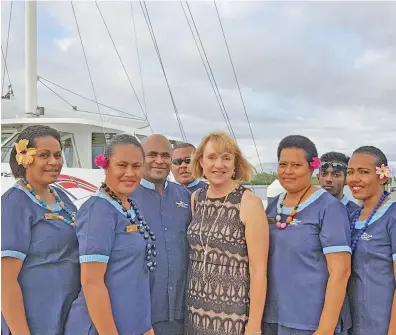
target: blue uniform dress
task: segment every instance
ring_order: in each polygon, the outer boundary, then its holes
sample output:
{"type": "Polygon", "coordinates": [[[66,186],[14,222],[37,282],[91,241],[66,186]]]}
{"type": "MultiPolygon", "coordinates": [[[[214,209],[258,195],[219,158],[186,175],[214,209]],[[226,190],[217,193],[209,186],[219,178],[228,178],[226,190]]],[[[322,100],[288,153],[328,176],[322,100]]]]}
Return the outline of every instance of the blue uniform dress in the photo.
{"type": "MultiPolygon", "coordinates": [[[[275,224],[270,224],[270,244],[268,266],[268,281],[267,296],[263,321],[264,335],[288,335],[311,334],[317,329],[324,304],[327,282],[329,277],[325,255],[330,253],[343,252],[351,252],[350,232],[348,215],[345,206],[331,194],[320,188],[299,206],[292,222],[286,229],[278,229],[275,224]]],[[[346,299],[334,333],[343,334],[351,327],[351,320],[348,299],[346,299]]],[[[282,193],[271,202],[266,211],[270,223],[276,222],[275,218],[286,193],[282,193]]],[[[284,222],[293,208],[283,207],[282,222],[284,222]]]]}
{"type": "Polygon", "coordinates": [[[348,198],[345,194],[341,200],[341,203],[345,205],[347,209],[349,215],[350,215],[356,210],[359,208],[359,205],[352,201],[348,199],[348,198]]]}
{"type": "Polygon", "coordinates": [[[191,207],[190,192],[181,185],[167,181],[162,195],[156,190],[154,184],[143,179],[141,184],[131,196],[140,204],[144,218],[157,238],[156,245],[158,254],[156,259],[157,267],[154,272],[150,274],[150,285],[152,304],[152,322],[156,335],[177,335],[183,333],[183,321],[185,304],[186,280],[188,265],[188,253],[187,230],[188,226],[191,221],[191,207]]]}
{"type": "MultiPolygon", "coordinates": [[[[353,327],[350,333],[354,335],[387,335],[391,314],[393,298],[395,291],[394,262],[396,259],[396,201],[388,200],[377,212],[372,219],[366,231],[360,238],[355,249],[352,260],[352,273],[348,288],[351,304],[353,327]]],[[[366,220],[356,222],[355,230],[352,233],[353,240],[359,231],[364,225],[366,220]]]]}
{"type": "MultiPolygon", "coordinates": [[[[46,219],[44,215],[50,213],[47,209],[43,208],[35,197],[17,183],[1,196],[2,209],[1,219],[1,257],[12,257],[20,259],[23,263],[18,279],[22,292],[26,316],[31,335],[47,335],[62,334],[65,320],[72,303],[76,298],[80,290],[80,268],[78,260],[78,244],[76,234],[73,227],[58,219],[46,219]]],[[[71,201],[60,189],[56,191],[67,208],[74,212],[78,211],[71,201]]],[[[58,213],[67,219],[71,220],[68,214],[58,205],[51,205],[53,213],[58,213]]],[[[10,331],[2,315],[2,335],[9,335],[10,331]]]]}
{"type": "MultiPolygon", "coordinates": [[[[98,190],[94,195],[83,204],[79,210],[76,220],[76,229],[79,242],[80,262],[100,262],[107,263],[107,269],[105,275],[105,284],[108,290],[111,302],[112,312],[119,335],[139,335],[151,329],[150,309],[149,274],[146,264],[145,253],[147,242],[137,230],[128,231],[126,227],[132,224],[118,203],[98,190]]],[[[83,290],[82,289],[77,299],[73,304],[65,328],[65,335],[94,335],[98,334],[88,312],[83,290]]],[[[131,217],[135,216],[134,210],[130,210],[131,217]]]]}

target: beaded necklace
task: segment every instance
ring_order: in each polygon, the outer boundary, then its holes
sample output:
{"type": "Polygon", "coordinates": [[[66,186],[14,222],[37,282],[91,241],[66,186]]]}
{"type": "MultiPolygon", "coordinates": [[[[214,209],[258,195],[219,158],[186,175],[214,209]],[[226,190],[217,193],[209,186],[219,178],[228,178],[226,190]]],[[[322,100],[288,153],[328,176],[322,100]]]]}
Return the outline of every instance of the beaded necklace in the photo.
{"type": "Polygon", "coordinates": [[[281,222],[282,217],[281,217],[283,210],[283,203],[287,196],[287,192],[286,194],[280,205],[277,209],[276,224],[277,228],[281,229],[285,229],[293,220],[293,218],[296,214],[301,201],[311,187],[311,184],[304,192],[300,198],[297,204],[291,211],[290,215],[287,217],[286,222],[281,222]]]}
{"type": "MultiPolygon", "coordinates": [[[[127,200],[136,215],[134,219],[128,211],[123,205],[122,202],[106,184],[107,183],[102,183],[101,188],[103,188],[106,193],[122,207],[122,210],[130,221],[132,225],[136,225],[136,217],[138,221],[137,228],[139,232],[143,237],[146,241],[150,238],[153,243],[156,239],[154,232],[150,228],[144,220],[143,216],[142,216],[133,200],[129,198],[127,200]]],[[[157,255],[156,246],[153,244],[147,243],[146,248],[146,256],[145,258],[147,262],[146,265],[150,272],[153,272],[158,264],[154,260],[157,255]]]]}
{"type": "MultiPolygon", "coordinates": [[[[58,219],[71,226],[74,227],[75,217],[75,213],[66,207],[65,207],[64,203],[54,189],[49,186],[48,185],[48,189],[50,193],[54,195],[56,201],[65,212],[70,216],[71,220],[66,219],[65,217],[56,213],[53,214],[55,219],[58,219]]],[[[29,191],[38,201],[41,206],[51,212],[52,212],[53,208],[40,198],[40,197],[33,188],[24,177],[20,179],[29,191]]]]}
{"type": "MultiPolygon", "coordinates": [[[[368,218],[366,220],[363,228],[360,229],[358,233],[352,242],[351,248],[353,254],[354,250],[355,251],[358,241],[361,237],[366,231],[371,221],[378,209],[385,200],[390,194],[389,192],[384,192],[377,204],[376,204],[368,218]]],[[[350,229],[351,233],[352,233],[356,226],[356,224],[363,208],[364,208],[364,203],[356,212],[352,221],[350,225],[350,229]]]]}

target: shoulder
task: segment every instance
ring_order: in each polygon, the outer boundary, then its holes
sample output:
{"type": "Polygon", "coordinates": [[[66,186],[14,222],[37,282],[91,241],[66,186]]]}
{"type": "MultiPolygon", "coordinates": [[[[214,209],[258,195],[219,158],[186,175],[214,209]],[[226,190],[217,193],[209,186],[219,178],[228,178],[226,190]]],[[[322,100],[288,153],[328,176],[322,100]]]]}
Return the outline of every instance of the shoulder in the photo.
{"type": "Polygon", "coordinates": [[[189,199],[190,198],[192,193],[187,189],[183,186],[179,184],[169,181],[167,187],[169,187],[171,191],[189,199]]]}
{"type": "Polygon", "coordinates": [[[77,214],[77,218],[78,217],[80,213],[80,216],[84,213],[94,212],[102,215],[111,212],[113,212],[113,208],[115,211],[115,209],[109,202],[102,198],[94,195],[82,204],[77,214]]]}
{"type": "Polygon", "coordinates": [[[243,193],[241,201],[241,211],[251,213],[252,211],[263,210],[264,208],[262,199],[249,190],[245,188],[244,189],[249,191],[243,193]]]}
{"type": "Polygon", "coordinates": [[[1,201],[2,207],[13,206],[19,207],[23,208],[30,207],[31,203],[33,204],[32,200],[29,197],[24,191],[18,188],[13,186],[4,193],[1,197],[1,201]]]}
{"type": "MultiPolygon", "coordinates": [[[[388,217],[389,219],[389,223],[394,227],[392,228],[396,228],[396,201],[392,200],[389,200],[390,204],[388,205],[384,214],[384,216],[388,217]]],[[[387,204],[383,205],[386,206],[386,205],[387,204]]]]}

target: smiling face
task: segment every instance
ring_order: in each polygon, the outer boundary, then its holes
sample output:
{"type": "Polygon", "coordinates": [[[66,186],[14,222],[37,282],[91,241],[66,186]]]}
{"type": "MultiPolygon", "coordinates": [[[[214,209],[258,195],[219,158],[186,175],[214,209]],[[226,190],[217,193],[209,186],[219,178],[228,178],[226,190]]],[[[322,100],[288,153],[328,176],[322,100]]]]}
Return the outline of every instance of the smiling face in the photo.
{"type": "Polygon", "coordinates": [[[344,171],[341,171],[332,167],[328,167],[327,169],[321,169],[317,177],[320,185],[331,194],[336,197],[339,198],[343,196],[343,192],[345,181],[345,177],[344,171]]]}
{"type": "Polygon", "coordinates": [[[235,158],[234,154],[226,150],[222,150],[215,145],[211,140],[206,144],[200,164],[203,170],[203,174],[210,183],[219,186],[228,183],[232,178],[233,174],[235,170],[235,158]]]}
{"type": "Polygon", "coordinates": [[[279,181],[283,188],[288,192],[292,193],[296,193],[302,190],[311,184],[312,167],[311,169],[306,159],[306,154],[303,149],[295,148],[283,148],[280,154],[277,171],[279,181]]]}
{"type": "Polygon", "coordinates": [[[191,158],[192,154],[194,151],[194,147],[187,147],[183,148],[174,149],[172,153],[172,172],[174,176],[176,181],[183,185],[188,185],[196,179],[191,175],[190,169],[191,161],[187,164],[185,161],[186,159],[191,158]],[[184,160],[180,165],[178,160],[184,160]]]}
{"type": "Polygon", "coordinates": [[[141,180],[143,172],[144,158],[141,149],[132,144],[119,144],[114,147],[112,155],[109,159],[108,167],[105,171],[106,177],[106,182],[110,189],[119,195],[127,195],[135,191],[141,180]]]}
{"type": "Polygon", "coordinates": [[[146,139],[143,143],[143,147],[145,152],[145,164],[143,174],[144,178],[149,181],[155,184],[164,183],[168,176],[170,171],[171,165],[171,156],[172,148],[169,142],[165,137],[157,135],[152,135],[151,137],[146,139]]]}
{"type": "Polygon", "coordinates": [[[351,158],[348,164],[347,179],[346,177],[347,183],[351,190],[354,198],[364,201],[374,197],[380,196],[383,192],[383,185],[387,182],[387,177],[381,180],[376,173],[377,161],[375,156],[365,153],[356,153],[351,158]]]}
{"type": "Polygon", "coordinates": [[[46,136],[44,137],[39,137],[34,140],[35,143],[36,153],[34,157],[33,163],[27,166],[25,177],[31,183],[35,184],[48,185],[55,182],[59,176],[61,171],[63,162],[62,157],[62,153],[60,144],[57,139],[51,136],[46,136]]]}

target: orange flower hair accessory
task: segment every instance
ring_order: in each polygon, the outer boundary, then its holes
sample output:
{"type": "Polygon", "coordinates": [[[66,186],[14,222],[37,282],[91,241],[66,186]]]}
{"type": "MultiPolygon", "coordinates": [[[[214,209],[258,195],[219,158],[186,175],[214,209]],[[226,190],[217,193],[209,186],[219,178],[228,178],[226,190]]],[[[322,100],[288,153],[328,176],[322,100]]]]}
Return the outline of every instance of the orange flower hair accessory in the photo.
{"type": "Polygon", "coordinates": [[[18,164],[18,165],[22,165],[25,167],[28,165],[32,164],[34,160],[33,156],[37,153],[35,148],[27,148],[29,141],[30,140],[22,139],[20,141],[15,143],[16,152],[17,152],[16,156],[16,160],[18,164]]]}

